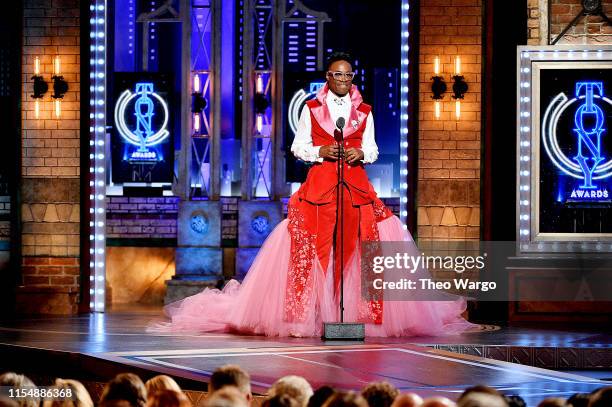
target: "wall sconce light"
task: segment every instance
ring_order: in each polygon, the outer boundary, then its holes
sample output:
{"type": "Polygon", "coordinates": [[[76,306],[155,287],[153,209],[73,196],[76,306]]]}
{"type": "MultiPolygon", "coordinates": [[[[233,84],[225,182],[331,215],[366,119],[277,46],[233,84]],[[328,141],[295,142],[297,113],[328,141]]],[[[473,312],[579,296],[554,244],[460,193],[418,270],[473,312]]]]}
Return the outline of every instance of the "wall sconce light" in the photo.
{"type": "Polygon", "coordinates": [[[455,115],[457,120],[459,120],[461,115],[461,100],[464,99],[464,96],[468,89],[468,86],[464,79],[464,76],[461,75],[461,60],[458,55],[455,59],[453,80],[454,80],[453,89],[453,96],[452,96],[455,100],[455,115]]]}
{"type": "Polygon", "coordinates": [[[35,57],[35,72],[31,79],[34,81],[33,88],[33,93],[31,96],[35,101],[35,118],[38,119],[40,115],[40,100],[48,90],[48,85],[40,73],[40,61],[39,57],[35,57]]]}
{"type": "Polygon", "coordinates": [[[54,92],[52,96],[55,102],[55,115],[58,119],[61,115],[61,101],[68,90],[68,85],[61,74],[61,61],[58,55],[53,61],[54,73],[52,77],[53,83],[53,88],[54,92]]]}
{"type": "Polygon", "coordinates": [[[442,76],[440,76],[440,59],[437,55],[434,60],[434,76],[431,78],[433,81],[431,88],[432,94],[433,94],[432,98],[434,101],[434,114],[436,119],[440,119],[440,102],[443,96],[447,89],[446,83],[444,81],[442,76]]]}
{"type": "Polygon", "coordinates": [[[258,134],[261,134],[263,127],[263,116],[265,112],[270,105],[270,103],[265,94],[263,83],[263,79],[262,75],[257,75],[256,80],[256,92],[254,96],[254,107],[256,115],[256,129],[258,134]]]}
{"type": "Polygon", "coordinates": [[[195,133],[199,133],[201,128],[201,114],[207,106],[207,102],[203,95],[199,74],[195,73],[193,79],[192,105],[193,121],[193,129],[195,133]]]}

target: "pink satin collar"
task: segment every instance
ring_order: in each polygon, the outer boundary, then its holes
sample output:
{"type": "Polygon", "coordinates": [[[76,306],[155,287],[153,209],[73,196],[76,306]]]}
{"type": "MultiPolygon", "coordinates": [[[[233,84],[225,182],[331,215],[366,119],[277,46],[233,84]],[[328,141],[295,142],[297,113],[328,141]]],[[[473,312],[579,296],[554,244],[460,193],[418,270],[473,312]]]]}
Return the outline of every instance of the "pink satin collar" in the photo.
{"type": "MultiPolygon", "coordinates": [[[[351,103],[351,109],[349,117],[344,129],[344,139],[355,133],[360,128],[367,116],[362,112],[357,110],[363,101],[361,94],[357,88],[357,86],[353,84],[349,92],[351,103]]],[[[316,98],[321,105],[311,110],[313,115],[321,127],[332,137],[333,137],[336,126],[330,115],[326,100],[327,94],[330,90],[326,83],[317,93],[316,98]]]]}

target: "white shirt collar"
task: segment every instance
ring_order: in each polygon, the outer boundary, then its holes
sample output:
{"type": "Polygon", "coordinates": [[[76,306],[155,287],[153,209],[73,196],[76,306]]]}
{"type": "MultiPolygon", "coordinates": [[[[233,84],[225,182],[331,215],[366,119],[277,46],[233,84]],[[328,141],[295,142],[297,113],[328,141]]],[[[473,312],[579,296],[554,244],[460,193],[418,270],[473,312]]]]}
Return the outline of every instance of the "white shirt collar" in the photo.
{"type": "Polygon", "coordinates": [[[331,91],[328,91],[326,100],[328,105],[340,106],[344,107],[345,106],[349,106],[351,102],[349,93],[341,97],[337,95],[330,90],[331,91]]]}

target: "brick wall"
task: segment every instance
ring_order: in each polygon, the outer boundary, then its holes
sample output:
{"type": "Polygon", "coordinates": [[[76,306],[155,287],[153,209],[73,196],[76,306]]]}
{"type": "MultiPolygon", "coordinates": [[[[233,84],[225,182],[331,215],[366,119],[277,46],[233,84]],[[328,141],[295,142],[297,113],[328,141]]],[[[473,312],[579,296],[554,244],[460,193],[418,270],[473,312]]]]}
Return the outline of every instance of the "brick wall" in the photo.
{"type": "MultiPolygon", "coordinates": [[[[606,43],[612,42],[612,26],[606,25],[600,16],[585,16],[576,26],[572,27],[564,37],[558,43],[566,43],[591,44],[606,43]]],[[[551,35],[554,39],[582,9],[580,0],[549,0],[551,3],[551,13],[549,21],[551,29],[551,35]]],[[[612,1],[607,1],[603,0],[604,10],[608,16],[612,16],[612,1]]]]}
{"type": "Polygon", "coordinates": [[[10,239],[10,222],[9,217],[11,213],[11,197],[8,195],[0,195],[0,250],[8,250],[8,246],[10,239]]]}
{"type": "Polygon", "coordinates": [[[480,148],[481,72],[482,0],[426,0],[421,3],[420,28],[419,149],[418,154],[417,231],[419,239],[478,239],[480,234],[480,148]],[[453,66],[454,56],[461,56],[462,73],[469,87],[461,106],[461,119],[456,121],[454,115],[454,101],[451,97],[453,66]],[[440,120],[435,119],[431,88],[435,56],[440,56],[441,72],[448,89],[441,104],[442,112],[440,120]]]}
{"type": "Polygon", "coordinates": [[[222,210],[221,233],[222,245],[225,247],[236,247],[238,244],[238,204],[239,198],[235,197],[222,197],[220,199],[222,203],[222,210]]]}
{"type": "MultiPolygon", "coordinates": [[[[548,24],[551,30],[551,40],[555,39],[582,10],[581,0],[528,0],[528,45],[547,44],[548,24]],[[548,16],[548,2],[550,2],[550,16],[548,16]]],[[[602,44],[612,42],[612,26],[606,24],[600,16],[585,16],[575,25],[567,33],[557,44],[602,44]]],[[[607,16],[612,18],[612,0],[603,0],[603,9],[607,16]]]]}
{"type": "Polygon", "coordinates": [[[176,238],[177,217],[179,197],[125,197],[113,196],[107,198],[107,225],[106,230],[108,238],[176,238]]]}
{"type": "Polygon", "coordinates": [[[19,311],[27,313],[75,313],[79,281],[78,275],[79,255],[79,114],[80,68],[79,51],[79,2],[75,0],[24,0],[24,17],[22,75],[22,172],[21,189],[23,276],[23,286],[19,288],[18,299],[19,311]],[[53,87],[51,77],[53,73],[52,61],[55,56],[61,57],[61,74],[68,83],[69,89],[62,102],[61,118],[55,119],[51,95],[53,87]],[[37,55],[40,59],[42,76],[49,85],[49,91],[40,102],[40,119],[35,118],[31,76],[34,72],[34,62],[37,55]]]}
{"type": "MultiPolygon", "coordinates": [[[[162,238],[177,239],[177,221],[179,197],[128,197],[112,196],[107,198],[107,237],[113,239],[139,239],[162,238]]],[[[223,247],[235,247],[237,243],[237,233],[238,204],[239,198],[235,197],[222,197],[222,232],[223,247]]]]}

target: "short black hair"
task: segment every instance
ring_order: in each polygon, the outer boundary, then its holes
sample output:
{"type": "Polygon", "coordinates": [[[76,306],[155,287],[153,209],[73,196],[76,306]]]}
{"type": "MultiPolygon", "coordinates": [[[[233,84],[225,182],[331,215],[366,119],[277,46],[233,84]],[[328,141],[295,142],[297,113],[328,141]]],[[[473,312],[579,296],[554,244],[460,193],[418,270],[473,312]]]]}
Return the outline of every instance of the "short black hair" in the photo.
{"type": "Polygon", "coordinates": [[[133,407],[144,407],[147,402],[147,391],[145,385],[140,378],[140,377],[132,373],[121,373],[116,376],[110,381],[106,383],[99,401],[99,406],[107,406],[112,405],[117,401],[123,400],[128,402],[133,407]]]}
{"type": "Polygon", "coordinates": [[[251,393],[250,378],[248,373],[237,365],[227,364],[229,365],[224,365],[216,369],[213,373],[210,379],[209,390],[214,391],[218,390],[225,386],[235,386],[243,393],[251,393]]]}
{"type": "Polygon", "coordinates": [[[509,407],[526,407],[527,405],[525,401],[521,396],[517,395],[505,395],[504,397],[509,407]]]}
{"type": "Polygon", "coordinates": [[[342,51],[334,51],[329,57],[327,60],[326,65],[326,69],[329,70],[330,66],[335,62],[340,61],[344,61],[348,62],[351,66],[352,67],[354,66],[352,57],[349,53],[342,51]]]}
{"type": "Polygon", "coordinates": [[[612,386],[607,386],[602,388],[591,394],[590,400],[588,406],[591,407],[601,407],[610,406],[612,401],[612,386]]]}
{"type": "Polygon", "coordinates": [[[586,393],[576,393],[568,398],[566,403],[572,407],[587,407],[590,401],[590,394],[586,393]]]}
{"type": "Polygon", "coordinates": [[[330,386],[325,385],[315,390],[313,394],[310,398],[308,402],[307,407],[321,407],[329,397],[331,397],[336,391],[330,386]]]}

